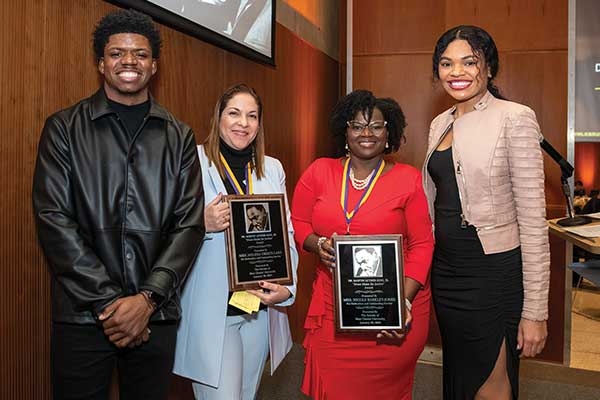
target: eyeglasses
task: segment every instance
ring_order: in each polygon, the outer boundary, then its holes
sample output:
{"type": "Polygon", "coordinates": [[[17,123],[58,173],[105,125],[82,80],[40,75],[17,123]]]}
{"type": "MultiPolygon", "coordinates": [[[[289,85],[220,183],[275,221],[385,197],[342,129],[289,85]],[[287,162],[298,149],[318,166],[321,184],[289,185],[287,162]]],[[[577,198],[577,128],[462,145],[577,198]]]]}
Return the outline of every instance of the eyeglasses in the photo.
{"type": "Polygon", "coordinates": [[[351,121],[347,121],[347,125],[351,133],[355,135],[360,135],[366,127],[373,135],[378,136],[382,135],[385,131],[387,125],[387,121],[372,121],[368,124],[367,124],[353,120],[351,121]]]}

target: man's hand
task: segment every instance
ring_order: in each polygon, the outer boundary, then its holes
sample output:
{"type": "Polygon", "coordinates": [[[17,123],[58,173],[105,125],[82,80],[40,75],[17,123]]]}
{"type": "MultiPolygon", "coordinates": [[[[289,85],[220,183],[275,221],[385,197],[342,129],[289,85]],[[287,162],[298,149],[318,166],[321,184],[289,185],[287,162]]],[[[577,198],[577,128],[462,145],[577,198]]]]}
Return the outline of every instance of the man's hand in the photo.
{"type": "Polygon", "coordinates": [[[141,335],[139,336],[127,346],[130,348],[133,348],[138,346],[144,343],[149,341],[151,331],[148,326],[143,331],[141,335]]]}
{"type": "Polygon", "coordinates": [[[135,343],[137,338],[141,336],[147,328],[149,319],[155,309],[150,305],[142,294],[120,298],[104,309],[98,320],[103,321],[104,332],[111,342],[120,348],[126,347],[133,342],[135,343]]]}

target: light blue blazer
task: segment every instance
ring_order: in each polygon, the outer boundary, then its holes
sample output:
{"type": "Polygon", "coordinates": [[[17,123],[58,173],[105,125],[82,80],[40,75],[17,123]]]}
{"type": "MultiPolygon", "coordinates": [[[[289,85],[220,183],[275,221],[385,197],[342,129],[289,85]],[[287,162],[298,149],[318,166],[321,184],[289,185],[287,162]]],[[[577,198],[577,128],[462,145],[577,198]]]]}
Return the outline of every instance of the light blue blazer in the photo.
{"type": "MultiPolygon", "coordinates": [[[[178,331],[173,373],[216,388],[220,380],[220,376],[228,298],[228,284],[226,251],[224,231],[207,234],[184,287],[181,300],[182,318],[178,331]]],[[[282,307],[293,304],[296,292],[296,284],[287,287],[293,295],[290,299],[274,307],[268,307],[269,338],[271,375],[291,348],[292,344],[286,309],[282,307]]],[[[259,181],[253,172],[253,186],[255,194],[286,193],[285,174],[281,164],[277,159],[265,156],[265,177],[259,181]]],[[[202,145],[197,147],[201,166],[205,200],[208,204],[220,193],[227,193],[223,182],[214,164],[210,166],[202,145]]],[[[287,195],[285,200],[292,268],[295,283],[297,278],[298,254],[295,247],[287,195]]]]}

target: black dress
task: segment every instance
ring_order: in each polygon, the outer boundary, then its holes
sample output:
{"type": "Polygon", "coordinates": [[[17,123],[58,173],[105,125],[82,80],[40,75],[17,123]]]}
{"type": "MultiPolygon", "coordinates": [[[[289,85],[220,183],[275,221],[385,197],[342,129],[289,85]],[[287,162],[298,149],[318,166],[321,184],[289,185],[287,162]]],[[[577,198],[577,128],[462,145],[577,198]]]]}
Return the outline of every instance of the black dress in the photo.
{"type": "Polygon", "coordinates": [[[503,340],[506,340],[507,370],[512,389],[514,399],[518,398],[518,379],[519,355],[517,349],[517,332],[523,304],[523,291],[521,253],[519,248],[500,253],[485,255],[475,228],[471,225],[461,226],[461,208],[451,152],[450,148],[443,151],[435,151],[430,158],[427,168],[436,186],[437,192],[434,207],[436,245],[432,265],[432,290],[435,309],[442,339],[443,353],[443,383],[445,400],[472,400],[495,366],[503,340]]]}

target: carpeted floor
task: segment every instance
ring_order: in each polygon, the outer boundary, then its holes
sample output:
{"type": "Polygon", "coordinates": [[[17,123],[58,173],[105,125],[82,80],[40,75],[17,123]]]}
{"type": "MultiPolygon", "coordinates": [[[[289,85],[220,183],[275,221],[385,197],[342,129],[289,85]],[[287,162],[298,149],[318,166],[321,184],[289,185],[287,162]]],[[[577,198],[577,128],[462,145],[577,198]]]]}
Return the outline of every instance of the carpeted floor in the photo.
{"type": "MultiPolygon", "coordinates": [[[[520,398],[530,400],[600,400],[600,373],[540,363],[524,362],[521,373],[520,398]]],[[[257,400],[305,400],[310,398],[301,394],[299,390],[304,367],[303,362],[303,350],[300,345],[296,345],[276,372],[274,376],[270,376],[266,372],[263,377],[257,400]]],[[[440,366],[431,364],[419,363],[416,370],[413,396],[414,400],[434,400],[441,399],[441,389],[442,379],[440,366]]]]}
{"type": "Polygon", "coordinates": [[[579,290],[573,289],[574,296],[572,317],[571,324],[571,367],[590,370],[600,371],[600,289],[593,287],[594,291],[585,289],[579,290]]]}

